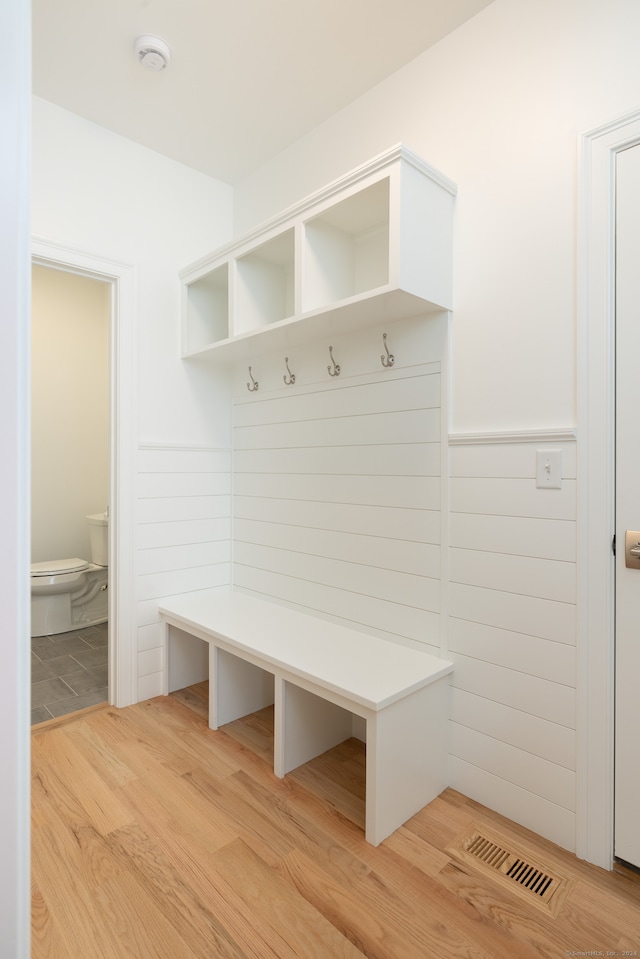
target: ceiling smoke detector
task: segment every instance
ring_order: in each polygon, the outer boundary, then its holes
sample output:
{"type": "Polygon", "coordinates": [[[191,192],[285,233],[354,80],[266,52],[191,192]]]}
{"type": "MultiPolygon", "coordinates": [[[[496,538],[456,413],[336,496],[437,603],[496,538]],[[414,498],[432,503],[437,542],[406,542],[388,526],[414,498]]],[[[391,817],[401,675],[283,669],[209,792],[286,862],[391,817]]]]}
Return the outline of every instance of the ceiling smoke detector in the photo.
{"type": "Polygon", "coordinates": [[[142,66],[154,72],[160,72],[166,69],[169,64],[171,57],[171,53],[167,44],[161,38],[151,35],[140,35],[135,42],[135,49],[138,59],[142,66]]]}

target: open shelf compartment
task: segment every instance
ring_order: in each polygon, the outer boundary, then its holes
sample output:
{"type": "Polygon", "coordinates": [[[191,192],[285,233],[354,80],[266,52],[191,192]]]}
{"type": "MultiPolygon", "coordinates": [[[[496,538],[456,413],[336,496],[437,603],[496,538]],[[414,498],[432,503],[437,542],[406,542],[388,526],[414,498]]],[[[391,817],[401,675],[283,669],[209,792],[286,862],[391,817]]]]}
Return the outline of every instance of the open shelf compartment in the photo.
{"type": "Polygon", "coordinates": [[[236,276],[233,334],[237,335],[253,331],[291,317],[294,313],[294,257],[295,239],[293,227],[237,258],[235,262],[236,276]]]}
{"type": "Polygon", "coordinates": [[[392,319],[452,308],[452,271],[454,183],[400,144],[291,207],[245,236],[182,270],[182,355],[229,363],[257,352],[312,340],[334,329],[348,332],[392,319]]]}
{"type": "Polygon", "coordinates": [[[303,312],[313,311],[387,285],[389,279],[390,179],[385,177],[328,208],[305,222],[303,297],[303,312]]]}
{"type": "Polygon", "coordinates": [[[188,355],[199,351],[210,344],[224,340],[229,337],[229,293],[228,264],[224,263],[216,269],[186,284],[184,290],[185,303],[184,308],[185,321],[182,332],[183,339],[182,348],[183,355],[188,355]]]}

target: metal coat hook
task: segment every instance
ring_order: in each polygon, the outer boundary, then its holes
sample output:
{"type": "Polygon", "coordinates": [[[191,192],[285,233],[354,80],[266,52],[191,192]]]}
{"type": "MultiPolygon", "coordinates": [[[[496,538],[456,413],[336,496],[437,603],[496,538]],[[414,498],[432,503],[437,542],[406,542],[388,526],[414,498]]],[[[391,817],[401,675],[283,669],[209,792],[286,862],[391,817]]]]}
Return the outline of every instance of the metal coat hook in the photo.
{"type": "Polygon", "coordinates": [[[390,353],[387,344],[387,335],[386,331],[383,335],[383,343],[386,353],[381,355],[381,362],[383,367],[387,368],[392,367],[395,361],[394,355],[390,353]]]}
{"type": "Polygon", "coordinates": [[[252,374],[252,367],[250,366],[248,367],[251,383],[247,382],[247,389],[251,392],[257,391],[259,387],[258,381],[255,380],[252,374]]]}
{"type": "Polygon", "coordinates": [[[330,376],[339,376],[341,371],[340,365],[337,364],[333,356],[333,347],[329,345],[329,351],[331,359],[333,366],[333,370],[330,364],[327,368],[330,376]]]}
{"type": "Polygon", "coordinates": [[[288,380],[286,374],[283,374],[283,380],[286,385],[291,385],[295,384],[295,378],[296,380],[295,374],[291,373],[288,363],[288,357],[285,357],[285,363],[287,371],[289,375],[288,380]]]}

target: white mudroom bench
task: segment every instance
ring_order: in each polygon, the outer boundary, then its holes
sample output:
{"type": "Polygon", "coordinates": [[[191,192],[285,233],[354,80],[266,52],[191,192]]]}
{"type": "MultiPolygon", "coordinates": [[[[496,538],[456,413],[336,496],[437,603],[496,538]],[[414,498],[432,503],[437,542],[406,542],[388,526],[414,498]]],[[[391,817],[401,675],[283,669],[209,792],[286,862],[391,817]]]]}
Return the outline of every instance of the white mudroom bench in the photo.
{"type": "Polygon", "coordinates": [[[168,691],[173,640],[186,634],[209,643],[209,727],[214,729],[274,703],[274,774],[280,777],[353,735],[353,715],[363,718],[366,725],[366,840],[376,846],[447,787],[447,738],[449,677],[454,665],[447,660],[246,594],[196,592],[175,596],[160,604],[160,613],[165,625],[165,695],[168,691]]]}

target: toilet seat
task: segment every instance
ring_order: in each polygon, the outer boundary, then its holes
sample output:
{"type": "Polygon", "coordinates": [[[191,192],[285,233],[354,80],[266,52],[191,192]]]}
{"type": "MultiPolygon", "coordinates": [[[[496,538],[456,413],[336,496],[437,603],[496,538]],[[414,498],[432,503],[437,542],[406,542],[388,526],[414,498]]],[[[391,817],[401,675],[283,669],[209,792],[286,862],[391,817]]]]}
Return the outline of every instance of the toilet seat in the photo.
{"type": "Polygon", "coordinates": [[[36,577],[41,576],[52,576],[83,571],[89,567],[89,563],[82,559],[75,557],[73,558],[47,561],[31,564],[31,575],[36,577]]]}

